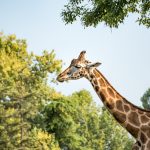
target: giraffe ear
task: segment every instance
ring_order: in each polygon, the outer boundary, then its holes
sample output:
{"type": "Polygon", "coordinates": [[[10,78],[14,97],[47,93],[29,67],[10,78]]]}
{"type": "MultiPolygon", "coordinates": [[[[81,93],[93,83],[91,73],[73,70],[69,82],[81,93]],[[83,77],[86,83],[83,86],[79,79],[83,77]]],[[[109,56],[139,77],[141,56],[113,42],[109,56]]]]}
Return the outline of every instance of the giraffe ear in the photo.
{"type": "Polygon", "coordinates": [[[78,58],[81,62],[81,60],[85,60],[85,57],[86,51],[82,51],[79,56],[78,58]]]}
{"type": "Polygon", "coordinates": [[[94,67],[95,68],[101,65],[101,63],[100,62],[96,62],[96,63],[89,64],[85,67],[90,68],[94,67]]]}

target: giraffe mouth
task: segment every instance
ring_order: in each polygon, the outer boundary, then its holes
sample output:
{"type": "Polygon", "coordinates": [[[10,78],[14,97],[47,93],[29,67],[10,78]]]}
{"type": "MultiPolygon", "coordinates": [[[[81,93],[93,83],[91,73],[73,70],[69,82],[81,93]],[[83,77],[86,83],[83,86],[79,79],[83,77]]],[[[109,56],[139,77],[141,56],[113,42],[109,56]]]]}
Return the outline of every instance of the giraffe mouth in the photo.
{"type": "Polygon", "coordinates": [[[62,83],[63,82],[65,81],[63,80],[57,80],[62,83]]]}
{"type": "Polygon", "coordinates": [[[63,79],[57,78],[57,81],[61,82],[65,82],[64,81],[63,79]]]}
{"type": "Polygon", "coordinates": [[[59,76],[55,79],[60,82],[64,82],[66,80],[64,79],[59,76]]]}

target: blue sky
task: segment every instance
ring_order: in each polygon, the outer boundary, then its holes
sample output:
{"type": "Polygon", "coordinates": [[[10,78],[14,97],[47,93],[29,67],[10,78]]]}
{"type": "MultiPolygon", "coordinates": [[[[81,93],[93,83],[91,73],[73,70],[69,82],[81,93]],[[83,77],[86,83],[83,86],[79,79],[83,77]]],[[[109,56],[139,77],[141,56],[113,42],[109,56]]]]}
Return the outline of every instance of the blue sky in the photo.
{"type": "MultiPolygon", "coordinates": [[[[103,24],[98,25],[96,28],[91,27],[87,28],[82,27],[79,21],[71,25],[65,25],[61,18],[60,14],[63,8],[64,4],[66,4],[67,0],[57,0],[53,1],[49,0],[11,0],[0,0],[0,31],[2,31],[6,34],[16,34],[18,38],[23,38],[27,40],[28,46],[28,51],[32,51],[37,54],[41,54],[44,49],[50,50],[54,49],[56,53],[57,58],[62,59],[65,64],[63,67],[64,68],[68,66],[72,58],[77,57],[81,50],[86,50],[88,59],[93,62],[98,61],[102,62],[102,65],[98,68],[115,88],[119,92],[131,102],[137,105],[141,105],[140,99],[143,94],[150,86],[150,43],[150,30],[143,26],[139,26],[136,22],[135,24],[136,17],[135,15],[131,15],[125,20],[124,24],[120,25],[118,29],[113,29],[111,30],[103,24]]],[[[90,91],[95,101],[99,103],[100,102],[98,97],[95,93],[90,84],[86,79],[81,79],[76,81],[72,81],[55,86],[56,90],[61,92],[67,95],[71,93],[82,89],[86,89],[90,91]]]]}

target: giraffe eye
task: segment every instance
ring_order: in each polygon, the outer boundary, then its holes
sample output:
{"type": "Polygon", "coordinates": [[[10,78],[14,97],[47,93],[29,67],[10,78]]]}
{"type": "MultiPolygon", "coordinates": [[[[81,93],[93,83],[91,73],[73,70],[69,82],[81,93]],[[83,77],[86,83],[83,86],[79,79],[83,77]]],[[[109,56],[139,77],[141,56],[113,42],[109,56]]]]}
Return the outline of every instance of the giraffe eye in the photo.
{"type": "Polygon", "coordinates": [[[81,68],[81,66],[79,65],[74,66],[77,68],[81,68]]]}
{"type": "Polygon", "coordinates": [[[67,72],[67,75],[70,75],[71,73],[72,72],[67,72]]]}

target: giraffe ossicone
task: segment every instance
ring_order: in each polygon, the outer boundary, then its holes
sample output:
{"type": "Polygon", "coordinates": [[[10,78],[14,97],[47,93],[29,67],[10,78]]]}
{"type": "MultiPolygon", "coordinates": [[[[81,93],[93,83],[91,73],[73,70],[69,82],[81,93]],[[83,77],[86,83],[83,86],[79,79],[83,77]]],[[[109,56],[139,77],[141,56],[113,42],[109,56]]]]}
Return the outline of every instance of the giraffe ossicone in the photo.
{"type": "Polygon", "coordinates": [[[88,79],[92,85],[99,97],[102,101],[111,114],[112,114],[119,124],[123,127],[136,139],[136,143],[133,146],[132,150],[150,150],[150,111],[142,109],[136,106],[130,102],[125,99],[122,95],[117,92],[102,74],[97,68],[101,63],[97,62],[96,63],[92,63],[85,58],[86,51],[82,51],[76,60],[74,58],[68,68],[58,75],[57,79],[60,83],[61,82],[69,80],[76,80],[84,77],[88,79]]]}

